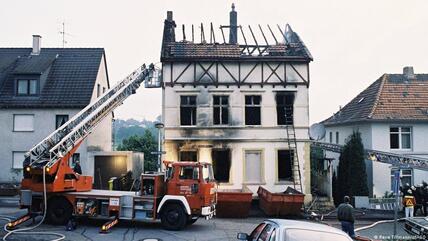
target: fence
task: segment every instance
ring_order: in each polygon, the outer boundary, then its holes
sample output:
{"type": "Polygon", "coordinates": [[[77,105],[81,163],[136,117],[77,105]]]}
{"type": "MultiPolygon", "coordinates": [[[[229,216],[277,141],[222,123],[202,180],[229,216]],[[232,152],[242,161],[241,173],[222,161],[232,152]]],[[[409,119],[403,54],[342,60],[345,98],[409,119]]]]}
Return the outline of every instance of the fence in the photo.
{"type": "MultiPolygon", "coordinates": [[[[397,205],[395,198],[369,198],[369,209],[380,210],[394,210],[394,209],[397,205]]],[[[399,201],[398,208],[401,209],[401,201],[399,201]]]]}

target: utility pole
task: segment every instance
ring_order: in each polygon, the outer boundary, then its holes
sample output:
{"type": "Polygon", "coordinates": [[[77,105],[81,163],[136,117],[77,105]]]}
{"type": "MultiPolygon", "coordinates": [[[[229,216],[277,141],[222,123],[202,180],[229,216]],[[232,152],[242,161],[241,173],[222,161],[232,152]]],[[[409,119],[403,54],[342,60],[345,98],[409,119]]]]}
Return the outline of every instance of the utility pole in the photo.
{"type": "Polygon", "coordinates": [[[397,224],[398,216],[399,200],[399,195],[400,177],[400,168],[398,167],[392,167],[392,170],[394,174],[393,187],[394,188],[395,202],[396,204],[394,210],[394,223],[393,236],[393,240],[396,240],[397,232],[397,224]]]}
{"type": "Polygon", "coordinates": [[[156,154],[158,158],[157,159],[157,171],[160,172],[161,172],[161,160],[162,154],[165,154],[165,152],[162,152],[161,143],[162,139],[161,138],[161,132],[164,127],[164,124],[162,122],[159,122],[155,123],[155,126],[158,130],[158,151],[156,152],[152,152],[152,154],[156,154]]]}

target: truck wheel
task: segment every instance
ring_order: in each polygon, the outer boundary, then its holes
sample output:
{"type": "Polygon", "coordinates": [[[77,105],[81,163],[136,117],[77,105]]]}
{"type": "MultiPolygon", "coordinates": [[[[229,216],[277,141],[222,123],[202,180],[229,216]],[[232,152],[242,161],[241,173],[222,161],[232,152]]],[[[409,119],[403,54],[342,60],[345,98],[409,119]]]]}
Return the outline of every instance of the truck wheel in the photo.
{"type": "Polygon", "coordinates": [[[183,229],[185,227],[187,220],[187,216],[183,209],[180,205],[176,204],[169,204],[162,210],[161,217],[161,222],[164,228],[168,230],[175,230],[175,231],[183,229]]]}
{"type": "Polygon", "coordinates": [[[48,205],[46,217],[48,222],[52,224],[61,225],[65,225],[69,221],[72,216],[73,208],[72,206],[67,199],[60,197],[53,197],[48,201],[48,205]]]}

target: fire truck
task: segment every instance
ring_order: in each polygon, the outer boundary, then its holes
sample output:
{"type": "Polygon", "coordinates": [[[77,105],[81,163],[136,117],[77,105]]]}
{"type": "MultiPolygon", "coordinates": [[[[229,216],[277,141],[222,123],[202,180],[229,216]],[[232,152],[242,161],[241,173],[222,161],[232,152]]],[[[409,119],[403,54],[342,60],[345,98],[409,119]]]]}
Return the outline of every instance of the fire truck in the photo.
{"type": "Polygon", "coordinates": [[[35,146],[25,155],[24,168],[24,177],[21,183],[20,206],[29,210],[27,214],[9,223],[7,228],[12,229],[18,225],[35,216],[40,215],[52,224],[65,224],[76,218],[96,218],[107,219],[106,223],[101,227],[101,232],[106,232],[121,220],[142,221],[154,222],[160,219],[164,228],[170,230],[179,230],[193,223],[200,217],[211,218],[215,215],[216,193],[216,187],[211,164],[199,162],[164,162],[165,172],[141,173],[139,191],[124,191],[98,190],[92,189],[93,180],[92,176],[79,175],[69,165],[70,159],[84,140],[94,129],[101,120],[108,115],[128,97],[136,92],[142,83],[147,87],[159,86],[159,72],[152,64],[147,68],[143,65],[73,117],[67,122],[35,146]]]}

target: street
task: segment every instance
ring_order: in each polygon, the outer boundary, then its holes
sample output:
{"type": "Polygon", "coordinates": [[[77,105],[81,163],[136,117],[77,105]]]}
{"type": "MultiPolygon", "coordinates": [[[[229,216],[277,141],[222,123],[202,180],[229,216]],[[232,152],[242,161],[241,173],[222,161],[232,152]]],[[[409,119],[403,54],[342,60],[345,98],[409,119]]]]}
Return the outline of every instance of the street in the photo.
{"type": "MultiPolygon", "coordinates": [[[[79,224],[76,230],[67,232],[63,226],[54,226],[44,224],[34,231],[48,231],[60,233],[65,235],[67,240],[116,241],[116,240],[129,241],[137,241],[147,239],[154,238],[166,241],[197,240],[236,240],[236,233],[241,232],[249,233],[255,228],[257,224],[266,219],[262,217],[251,217],[246,219],[224,219],[216,218],[209,220],[199,219],[194,225],[186,227],[183,231],[167,231],[163,229],[159,223],[140,223],[136,224],[128,222],[122,221],[107,234],[100,234],[99,231],[103,221],[98,220],[88,221],[79,224]]],[[[358,235],[369,237],[373,239],[387,240],[392,235],[393,229],[393,223],[379,225],[370,229],[359,232],[358,235]]],[[[22,241],[31,240],[53,240],[56,236],[46,235],[13,235],[6,240],[18,240],[22,241]]],[[[17,216],[24,213],[20,210],[14,207],[0,207],[0,215],[17,216]]],[[[398,236],[409,239],[411,238],[403,229],[403,223],[399,223],[398,230],[398,236]]],[[[372,224],[375,221],[369,220],[359,220],[356,224],[356,228],[372,224]]],[[[330,220],[325,223],[335,227],[340,228],[340,224],[334,220],[330,220]]],[[[31,221],[21,227],[31,226],[31,221]]],[[[2,237],[6,234],[2,229],[1,235],[2,237]]],[[[5,225],[6,221],[1,221],[1,225],[5,225]]]]}

